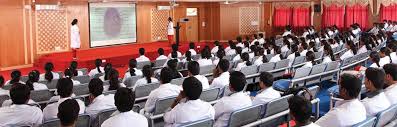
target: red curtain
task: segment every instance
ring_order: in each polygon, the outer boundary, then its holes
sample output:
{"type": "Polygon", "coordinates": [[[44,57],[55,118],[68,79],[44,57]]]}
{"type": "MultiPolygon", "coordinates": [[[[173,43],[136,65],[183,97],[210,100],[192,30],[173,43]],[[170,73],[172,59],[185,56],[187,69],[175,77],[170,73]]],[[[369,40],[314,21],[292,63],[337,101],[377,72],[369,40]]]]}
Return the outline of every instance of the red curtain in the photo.
{"type": "Polygon", "coordinates": [[[306,27],[311,25],[310,22],[311,21],[310,18],[311,18],[310,15],[310,8],[306,8],[300,7],[302,8],[293,8],[292,21],[292,27],[299,28],[306,27]]]}
{"type": "Polygon", "coordinates": [[[368,6],[362,6],[358,4],[357,4],[353,6],[346,6],[346,12],[345,19],[346,17],[345,23],[345,27],[349,28],[348,27],[352,24],[357,23],[361,26],[362,29],[366,29],[368,25],[368,6]]]}
{"type": "Polygon", "coordinates": [[[291,25],[292,13],[292,9],[288,7],[289,8],[285,8],[281,7],[280,8],[276,8],[274,9],[274,13],[273,17],[274,15],[273,25],[276,27],[285,27],[287,25],[291,25]]]}
{"type": "Polygon", "coordinates": [[[383,6],[382,4],[380,12],[380,17],[381,21],[386,20],[388,20],[397,21],[397,4],[393,4],[388,6],[383,6]]]}
{"type": "Polygon", "coordinates": [[[344,26],[344,6],[331,5],[332,6],[323,6],[322,23],[322,28],[327,27],[335,25],[339,28],[343,28],[344,26]]]}

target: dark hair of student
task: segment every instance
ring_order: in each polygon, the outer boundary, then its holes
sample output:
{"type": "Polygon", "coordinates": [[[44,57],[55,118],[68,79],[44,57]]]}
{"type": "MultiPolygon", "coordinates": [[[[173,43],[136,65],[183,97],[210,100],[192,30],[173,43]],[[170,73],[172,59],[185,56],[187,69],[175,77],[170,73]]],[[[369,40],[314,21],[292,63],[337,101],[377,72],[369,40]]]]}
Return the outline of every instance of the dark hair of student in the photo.
{"type": "Polygon", "coordinates": [[[45,75],[44,76],[47,81],[50,82],[53,80],[53,76],[52,72],[54,68],[54,67],[53,63],[49,62],[48,61],[45,65],[44,70],[45,68],[45,75]]]}
{"type": "Polygon", "coordinates": [[[187,62],[192,61],[192,56],[190,51],[186,51],[185,55],[186,59],[186,61],[189,61],[187,62]]]}
{"type": "MultiPolygon", "coordinates": [[[[283,43],[285,46],[286,44],[288,48],[291,48],[291,45],[289,41],[287,40],[289,39],[283,39],[283,43]]],[[[285,36],[285,38],[286,38],[286,37],[285,36]]]]}
{"type": "Polygon", "coordinates": [[[391,49],[391,52],[397,52],[397,45],[395,43],[394,41],[394,43],[390,43],[386,46],[390,49],[391,49]]]}
{"type": "Polygon", "coordinates": [[[73,76],[74,78],[74,75],[71,69],[68,68],[64,70],[64,72],[65,78],[72,79],[73,76]]]}
{"type": "Polygon", "coordinates": [[[74,125],[78,118],[79,113],[80,109],[79,105],[77,101],[73,99],[68,99],[59,104],[58,109],[57,117],[58,117],[62,126],[70,126],[74,125]]]}
{"type": "Polygon", "coordinates": [[[172,70],[170,68],[166,67],[165,67],[161,69],[160,75],[160,79],[163,84],[168,83],[170,83],[171,80],[175,78],[174,77],[172,74],[172,70]]]}
{"type": "Polygon", "coordinates": [[[246,84],[245,75],[242,73],[238,71],[234,71],[230,73],[230,79],[229,77],[230,85],[234,90],[234,91],[239,92],[244,90],[246,84]]]}
{"type": "Polygon", "coordinates": [[[71,79],[67,78],[62,78],[58,80],[56,88],[57,88],[57,92],[60,97],[63,98],[70,97],[72,95],[73,91],[73,83],[71,79]]]}
{"type": "Polygon", "coordinates": [[[278,54],[279,54],[280,59],[284,59],[283,54],[282,56],[281,48],[278,46],[277,45],[274,49],[275,53],[278,54]]]}
{"type": "Polygon", "coordinates": [[[75,25],[79,22],[78,21],[77,19],[73,19],[71,23],[71,25],[75,25]]]}
{"type": "Polygon", "coordinates": [[[168,17],[168,21],[171,22],[172,22],[172,18],[170,17],[168,17]]]}
{"type": "Polygon", "coordinates": [[[242,54],[242,48],[240,47],[236,47],[235,51],[236,49],[236,54],[241,56],[242,54]]]}
{"type": "Polygon", "coordinates": [[[157,51],[159,55],[164,55],[164,49],[163,48],[159,48],[157,51]]]}
{"type": "Polygon", "coordinates": [[[357,54],[357,48],[353,41],[347,41],[348,47],[349,45],[350,50],[352,50],[353,54],[357,54]]]}
{"type": "Polygon", "coordinates": [[[217,54],[216,52],[216,56],[220,59],[224,59],[223,58],[225,55],[225,51],[222,49],[218,49],[217,54]]]}
{"type": "Polygon", "coordinates": [[[310,51],[309,50],[306,54],[306,61],[308,61],[312,62],[313,66],[314,65],[316,64],[315,60],[315,56],[314,52],[310,51]]]}
{"type": "Polygon", "coordinates": [[[135,99],[135,93],[131,89],[125,88],[118,88],[114,96],[115,104],[116,107],[118,111],[122,113],[123,112],[127,112],[132,110],[134,105],[135,99]]]}
{"type": "Polygon", "coordinates": [[[259,33],[259,37],[262,38],[264,37],[263,33],[259,33]]]}
{"type": "Polygon", "coordinates": [[[296,57],[300,56],[300,54],[298,50],[298,45],[294,44],[291,46],[291,52],[295,54],[295,58],[296,57]]]}
{"type": "Polygon", "coordinates": [[[13,104],[21,105],[22,104],[26,104],[28,101],[30,97],[30,91],[31,91],[29,87],[26,85],[19,83],[14,83],[11,88],[10,91],[10,97],[12,101],[13,104]]]}
{"type": "Polygon", "coordinates": [[[109,81],[110,87],[109,85],[109,90],[115,90],[119,88],[120,88],[119,73],[116,69],[112,69],[112,70],[109,76],[111,77],[109,77],[109,81]]]}
{"type": "Polygon", "coordinates": [[[89,93],[96,97],[102,94],[104,89],[103,88],[103,84],[102,80],[101,80],[98,78],[94,78],[92,79],[91,79],[88,85],[89,91],[89,93]]]}
{"type": "Polygon", "coordinates": [[[186,97],[190,100],[195,100],[199,99],[202,92],[202,85],[201,83],[197,78],[193,77],[189,77],[185,79],[184,80],[182,84],[183,90],[186,97]]]}
{"type": "Polygon", "coordinates": [[[78,72],[77,69],[78,65],[77,61],[72,61],[70,64],[69,68],[72,72],[74,77],[75,76],[78,76],[78,72]]]}
{"type": "Polygon", "coordinates": [[[380,52],[386,56],[388,56],[390,60],[391,62],[392,60],[390,55],[391,51],[388,47],[382,47],[380,50],[380,52]]]}
{"type": "Polygon", "coordinates": [[[178,55],[177,51],[172,51],[171,54],[171,58],[176,59],[177,59],[178,55]]]}
{"type": "Polygon", "coordinates": [[[397,64],[387,64],[383,66],[383,71],[384,69],[385,73],[391,75],[392,79],[395,81],[397,81],[397,64]]]}
{"type": "Polygon", "coordinates": [[[379,64],[380,60],[380,56],[378,52],[374,51],[372,51],[369,56],[371,58],[372,62],[376,63],[377,66],[380,67],[380,62],[379,64]]]}
{"type": "Polygon", "coordinates": [[[3,76],[1,74],[0,77],[0,87],[3,87],[5,82],[5,80],[3,76]]]}
{"type": "Polygon", "coordinates": [[[201,53],[201,57],[204,59],[210,59],[211,58],[211,54],[209,50],[210,49],[206,49],[206,48],[202,50],[201,53]]]}
{"type": "Polygon", "coordinates": [[[178,45],[174,44],[172,44],[172,51],[178,51],[178,45]]]}
{"type": "Polygon", "coordinates": [[[373,86],[378,90],[379,90],[383,89],[384,85],[384,77],[386,76],[384,71],[380,69],[370,67],[365,70],[365,76],[371,83],[372,81],[373,86]]]}
{"type": "Polygon", "coordinates": [[[264,83],[266,87],[271,87],[273,84],[274,79],[272,74],[268,72],[263,72],[261,73],[260,74],[260,78],[259,76],[260,80],[260,81],[264,83]]]}
{"type": "Polygon", "coordinates": [[[310,120],[312,112],[312,104],[307,100],[304,97],[300,96],[294,96],[289,99],[288,100],[289,107],[291,115],[293,116],[296,121],[302,124],[305,124],[310,122],[310,120]]]}
{"type": "Polygon", "coordinates": [[[104,79],[107,80],[109,80],[109,75],[111,71],[113,68],[112,69],[112,64],[110,63],[108,63],[106,64],[104,69],[105,73],[104,79]]]}
{"type": "Polygon", "coordinates": [[[26,85],[29,86],[30,90],[34,90],[33,82],[34,83],[39,81],[39,75],[40,73],[36,70],[31,71],[28,75],[28,80],[26,81],[26,85]]]}
{"type": "Polygon", "coordinates": [[[306,43],[301,43],[302,48],[305,50],[309,49],[308,48],[308,44],[306,43]]]}
{"type": "Polygon", "coordinates": [[[20,80],[21,76],[21,72],[19,70],[15,70],[11,72],[11,79],[9,83],[10,84],[18,83],[20,80]]]}
{"type": "Polygon", "coordinates": [[[249,48],[249,44],[250,45],[248,41],[244,41],[244,46],[247,48],[249,48]]]}
{"type": "Polygon", "coordinates": [[[100,59],[96,59],[95,61],[95,65],[98,72],[101,73],[102,73],[101,69],[100,68],[102,64],[102,60],[100,59]]]}
{"type": "Polygon", "coordinates": [[[309,41],[309,45],[313,50],[314,52],[318,52],[318,51],[315,45],[315,42],[311,41],[310,43],[309,41]]]}
{"type": "Polygon", "coordinates": [[[134,67],[135,69],[137,65],[137,61],[134,59],[130,59],[129,62],[129,74],[132,76],[136,76],[135,71],[134,67]]]}
{"type": "Polygon", "coordinates": [[[194,42],[190,42],[189,45],[189,49],[195,49],[195,43],[194,42]]]}
{"type": "Polygon", "coordinates": [[[362,85],[362,83],[360,79],[353,75],[349,74],[342,74],[340,77],[340,90],[343,89],[345,89],[347,93],[348,96],[352,98],[357,98],[360,93],[362,85]]]}
{"type": "Polygon", "coordinates": [[[200,71],[200,67],[198,62],[194,61],[190,61],[192,62],[189,62],[187,67],[189,72],[193,75],[199,75],[200,71]]]}
{"type": "Polygon", "coordinates": [[[143,48],[139,48],[139,53],[140,55],[144,55],[145,53],[145,49],[143,48]]]}
{"type": "Polygon", "coordinates": [[[145,77],[147,81],[147,83],[152,83],[151,78],[153,75],[153,71],[150,65],[145,65],[142,70],[144,78],[145,77]]]}
{"type": "Polygon", "coordinates": [[[181,78],[181,74],[180,76],[178,69],[177,71],[178,61],[176,59],[172,59],[168,61],[167,64],[168,68],[171,69],[171,75],[174,75],[171,77],[176,78],[181,78]]]}
{"type": "Polygon", "coordinates": [[[262,57],[262,63],[266,63],[269,62],[269,61],[266,56],[266,55],[263,54],[262,57]]]}
{"type": "Polygon", "coordinates": [[[253,64],[250,62],[249,54],[245,52],[245,53],[242,54],[241,59],[246,62],[246,65],[249,66],[253,64]]]}
{"type": "Polygon", "coordinates": [[[220,44],[220,43],[217,39],[215,42],[214,40],[214,45],[217,46],[221,45],[220,44]]]}
{"type": "Polygon", "coordinates": [[[332,48],[329,44],[325,44],[327,45],[324,45],[324,52],[326,55],[330,55],[329,56],[333,62],[334,60],[335,62],[335,59],[332,48]]]}

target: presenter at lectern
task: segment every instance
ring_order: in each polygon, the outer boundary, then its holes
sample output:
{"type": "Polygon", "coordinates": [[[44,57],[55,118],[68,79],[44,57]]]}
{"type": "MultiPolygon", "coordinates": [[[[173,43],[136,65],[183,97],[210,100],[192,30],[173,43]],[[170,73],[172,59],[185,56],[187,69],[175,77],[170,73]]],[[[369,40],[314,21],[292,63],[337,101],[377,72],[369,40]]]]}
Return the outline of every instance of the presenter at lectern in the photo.
{"type": "Polygon", "coordinates": [[[79,29],[77,25],[78,21],[77,19],[74,19],[71,24],[72,25],[71,28],[71,33],[70,38],[71,36],[71,42],[70,46],[72,50],[73,54],[73,60],[77,60],[77,49],[79,49],[81,45],[80,36],[80,34],[79,29]]]}
{"type": "Polygon", "coordinates": [[[169,22],[167,28],[167,32],[169,44],[172,45],[173,44],[174,32],[174,27],[173,22],[171,17],[169,17],[168,20],[169,22]]]}

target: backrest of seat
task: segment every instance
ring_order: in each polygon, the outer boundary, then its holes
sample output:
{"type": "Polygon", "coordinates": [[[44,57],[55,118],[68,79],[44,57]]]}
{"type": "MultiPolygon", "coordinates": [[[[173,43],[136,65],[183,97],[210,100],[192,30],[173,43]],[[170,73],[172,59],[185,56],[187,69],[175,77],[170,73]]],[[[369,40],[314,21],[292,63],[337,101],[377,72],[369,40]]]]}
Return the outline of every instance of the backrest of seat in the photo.
{"type": "Polygon", "coordinates": [[[124,82],[124,83],[126,86],[127,87],[134,87],[134,86],[137,81],[138,80],[142,77],[140,76],[130,76],[132,77],[128,77],[124,82]]]}
{"type": "Polygon", "coordinates": [[[50,82],[46,81],[42,83],[45,84],[46,84],[47,88],[50,89],[56,89],[57,84],[58,80],[59,79],[54,79],[50,82]]]}
{"type": "Polygon", "coordinates": [[[171,80],[170,84],[171,83],[172,84],[181,86],[183,83],[183,81],[187,78],[185,77],[180,77],[182,78],[178,78],[171,80]]]}
{"type": "Polygon", "coordinates": [[[327,64],[317,64],[319,65],[314,65],[312,68],[310,75],[313,75],[318,74],[324,72],[327,66],[327,64]]]}
{"type": "Polygon", "coordinates": [[[304,91],[302,91],[298,92],[298,93],[297,95],[305,97],[308,101],[309,100],[316,98],[317,93],[319,92],[320,88],[320,87],[316,85],[314,86],[310,86],[312,87],[307,88],[310,93],[312,96],[312,98],[310,98],[310,95],[304,91]]]}
{"type": "Polygon", "coordinates": [[[169,60],[165,59],[159,59],[161,60],[156,60],[154,66],[155,67],[160,67],[164,66],[164,64],[169,60]]]}
{"type": "Polygon", "coordinates": [[[259,66],[259,72],[266,72],[274,69],[275,67],[275,63],[272,63],[268,62],[270,63],[264,63],[259,66]]]}
{"type": "Polygon", "coordinates": [[[88,69],[86,68],[79,68],[81,69],[77,69],[77,71],[81,71],[83,74],[84,75],[88,74],[88,69]]]}
{"type": "Polygon", "coordinates": [[[111,115],[118,109],[114,108],[110,108],[112,109],[106,109],[99,112],[97,117],[98,121],[98,126],[102,125],[102,123],[106,120],[111,117],[111,115]]]}
{"type": "Polygon", "coordinates": [[[286,110],[288,110],[289,107],[288,103],[288,99],[292,97],[294,95],[285,95],[287,96],[283,96],[283,97],[272,100],[266,104],[265,113],[264,111],[265,115],[264,113],[264,118],[286,110]]]}
{"type": "Polygon", "coordinates": [[[213,127],[214,120],[210,119],[202,119],[204,120],[200,120],[188,123],[180,126],[181,127],[213,127]]]}
{"type": "Polygon", "coordinates": [[[151,91],[159,87],[160,84],[158,83],[152,83],[145,85],[141,86],[137,86],[135,89],[135,94],[136,98],[145,97],[149,95],[151,91]]]}
{"type": "Polygon", "coordinates": [[[373,127],[375,125],[376,117],[371,117],[367,116],[367,119],[363,121],[352,126],[353,127],[373,127]]]}
{"type": "Polygon", "coordinates": [[[220,88],[212,88],[204,90],[203,91],[201,94],[200,99],[204,101],[209,102],[214,101],[218,99],[218,96],[220,92],[220,88]]]}
{"type": "Polygon", "coordinates": [[[192,59],[196,61],[200,59],[201,57],[201,55],[199,54],[195,55],[194,56],[193,54],[192,59]]]}
{"type": "Polygon", "coordinates": [[[268,60],[269,60],[276,55],[272,54],[268,54],[266,55],[265,55],[267,59],[268,60]]]}
{"type": "Polygon", "coordinates": [[[31,96],[30,96],[33,101],[38,102],[48,101],[53,95],[53,93],[48,90],[33,90],[35,91],[31,91],[31,96]]]}
{"type": "Polygon", "coordinates": [[[20,78],[20,82],[21,81],[26,83],[29,78],[27,77],[29,76],[21,76],[20,78]]]}
{"type": "Polygon", "coordinates": [[[156,115],[164,113],[172,104],[176,98],[176,96],[173,96],[169,97],[160,99],[155,102],[155,108],[153,114],[154,115],[156,115]]]}
{"type": "Polygon", "coordinates": [[[6,84],[1,88],[5,90],[10,90],[12,86],[12,84],[6,84]]]}
{"type": "Polygon", "coordinates": [[[351,63],[354,58],[355,57],[349,57],[347,58],[346,58],[343,60],[342,61],[341,67],[347,66],[347,65],[351,64],[351,63]]]}
{"type": "Polygon", "coordinates": [[[260,114],[262,107],[262,105],[256,105],[252,106],[237,110],[231,113],[229,120],[229,124],[228,122],[229,127],[239,127],[250,123],[255,121],[259,119],[261,114],[260,114]]]}
{"type": "Polygon", "coordinates": [[[91,78],[98,78],[104,75],[104,73],[98,73],[92,76],[94,77],[91,78]]]}
{"type": "Polygon", "coordinates": [[[376,123],[375,127],[382,127],[386,125],[388,123],[394,119],[397,111],[397,105],[394,105],[385,110],[381,112],[376,115],[377,117],[376,123]]]}
{"type": "Polygon", "coordinates": [[[77,96],[84,95],[88,95],[89,93],[88,83],[84,84],[76,85],[73,86],[73,93],[77,96]]]}
{"type": "MultiPolygon", "coordinates": [[[[91,123],[90,119],[91,120],[89,115],[83,114],[84,115],[79,115],[79,116],[76,122],[75,126],[78,127],[90,127],[90,121],[91,123]]],[[[52,119],[44,122],[41,126],[42,127],[60,127],[60,121],[57,117],[56,119],[52,119]]]]}
{"type": "Polygon", "coordinates": [[[140,61],[142,62],[137,62],[137,64],[136,68],[138,69],[142,69],[143,67],[143,66],[147,65],[151,65],[151,62],[149,61],[140,61]]]}
{"type": "Polygon", "coordinates": [[[277,69],[284,68],[289,66],[289,59],[283,59],[285,60],[278,61],[275,65],[275,69],[277,69]]]}
{"type": "Polygon", "coordinates": [[[305,56],[297,56],[299,57],[295,57],[295,58],[292,65],[297,65],[302,63],[305,62],[305,56]]]}
{"type": "Polygon", "coordinates": [[[90,76],[86,75],[81,75],[83,76],[76,76],[71,79],[79,81],[81,84],[88,83],[89,83],[91,79],[90,80],[90,76]]]}
{"type": "Polygon", "coordinates": [[[258,71],[258,67],[255,65],[250,65],[252,66],[247,66],[242,68],[241,71],[245,76],[251,75],[257,73],[258,71]]]}
{"type": "Polygon", "coordinates": [[[212,72],[215,67],[214,65],[206,65],[208,66],[204,66],[200,67],[200,73],[201,75],[208,74],[212,73],[212,72]]]}
{"type": "Polygon", "coordinates": [[[314,52],[315,56],[315,60],[321,59],[323,56],[323,51],[319,51],[321,52],[314,52]]]}
{"type": "Polygon", "coordinates": [[[339,62],[335,61],[331,61],[333,62],[327,63],[327,68],[326,66],[325,72],[337,69],[339,64],[339,62]]]}
{"type": "Polygon", "coordinates": [[[305,77],[309,75],[311,71],[312,68],[306,67],[303,67],[296,69],[294,76],[294,79],[299,78],[305,77]]]}
{"type": "MultiPolygon", "coordinates": [[[[1,95],[0,98],[0,104],[3,104],[4,101],[9,99],[11,98],[7,95],[1,95]]],[[[0,107],[1,107],[1,106],[0,105],[0,107]]]]}

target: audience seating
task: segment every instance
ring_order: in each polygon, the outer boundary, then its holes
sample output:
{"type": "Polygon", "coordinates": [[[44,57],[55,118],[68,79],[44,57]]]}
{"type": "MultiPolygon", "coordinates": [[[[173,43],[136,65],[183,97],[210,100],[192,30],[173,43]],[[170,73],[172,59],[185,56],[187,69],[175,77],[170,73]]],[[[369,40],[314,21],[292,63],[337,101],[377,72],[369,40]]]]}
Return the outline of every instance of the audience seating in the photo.
{"type": "Polygon", "coordinates": [[[180,127],[213,127],[214,121],[215,120],[209,119],[204,119],[202,120],[196,121],[189,123],[181,125],[180,127]]]}
{"type": "Polygon", "coordinates": [[[136,82],[138,82],[136,81],[143,77],[139,76],[130,76],[132,77],[128,77],[123,83],[127,86],[125,87],[130,87],[128,88],[133,87],[134,87],[136,82]]]}
{"type": "Polygon", "coordinates": [[[376,117],[373,117],[367,116],[367,119],[359,123],[352,126],[353,127],[374,127],[375,123],[376,117]]]}
{"type": "MultiPolygon", "coordinates": [[[[90,127],[90,124],[91,120],[89,115],[85,114],[81,115],[80,114],[78,118],[75,126],[78,127],[90,127]]],[[[44,122],[41,126],[42,127],[60,127],[60,120],[56,118],[56,119],[49,120],[44,122]]]]}
{"type": "Polygon", "coordinates": [[[201,94],[200,98],[203,102],[204,101],[212,103],[217,102],[215,101],[221,97],[219,97],[221,90],[220,88],[210,88],[208,89],[204,89],[202,93],[201,94]]]}
{"type": "Polygon", "coordinates": [[[289,68],[289,59],[283,59],[285,60],[281,60],[275,63],[275,66],[274,70],[268,71],[272,73],[274,77],[280,77],[284,75],[286,69],[287,71],[289,68]]]}
{"type": "Polygon", "coordinates": [[[304,86],[304,80],[300,79],[303,78],[307,78],[307,75],[308,77],[311,71],[311,68],[298,68],[295,72],[292,79],[285,79],[277,81],[273,86],[275,89],[283,92],[287,91],[290,88],[295,87],[304,86]]]}
{"type": "MultiPolygon", "coordinates": [[[[315,75],[325,72],[325,70],[327,66],[327,64],[317,64],[319,65],[314,65],[312,68],[311,73],[310,71],[310,75],[315,75]]],[[[312,78],[308,79],[304,82],[306,82],[306,85],[310,85],[312,84],[319,83],[321,81],[320,78],[322,76],[318,75],[320,76],[316,76],[312,78]]]]}
{"type": "Polygon", "coordinates": [[[294,61],[292,62],[292,66],[293,70],[295,68],[299,68],[297,67],[303,66],[306,59],[306,57],[304,56],[297,56],[299,57],[295,57],[294,61]]]}
{"type": "Polygon", "coordinates": [[[79,68],[81,69],[77,69],[77,71],[80,71],[84,74],[82,75],[87,75],[88,73],[88,69],[86,68],[79,68]]]}
{"type": "Polygon", "coordinates": [[[108,109],[100,111],[97,116],[98,124],[99,125],[95,125],[99,127],[104,121],[111,117],[112,114],[116,111],[118,110],[115,108],[110,108],[112,109],[108,109]]]}
{"type": "Polygon", "coordinates": [[[376,115],[377,118],[375,123],[375,127],[382,127],[386,125],[390,122],[394,120],[397,112],[397,105],[394,105],[385,110],[381,112],[376,115]]]}
{"type": "Polygon", "coordinates": [[[103,73],[100,73],[93,75],[92,79],[93,78],[101,78],[99,77],[106,75],[103,73]]]}
{"type": "Polygon", "coordinates": [[[160,84],[158,83],[151,83],[149,84],[144,85],[140,86],[137,86],[134,91],[135,91],[136,102],[137,101],[141,101],[146,100],[149,95],[151,91],[159,87],[160,84]]]}
{"type": "Polygon", "coordinates": [[[154,126],[154,120],[157,119],[162,118],[165,112],[172,104],[176,98],[176,96],[172,96],[164,98],[163,98],[156,101],[155,106],[153,113],[151,113],[148,117],[151,122],[150,121],[150,125],[154,126]]]}
{"type": "Polygon", "coordinates": [[[137,62],[137,66],[136,67],[137,69],[141,69],[146,65],[151,65],[151,62],[149,61],[144,61],[140,62],[137,62]]]}
{"type": "Polygon", "coordinates": [[[87,75],[82,75],[84,76],[78,76],[72,77],[73,80],[77,80],[78,81],[82,84],[89,83],[91,78],[87,75]]]}
{"type": "MultiPolygon", "coordinates": [[[[247,66],[242,68],[241,71],[246,77],[250,77],[250,75],[254,75],[254,74],[258,73],[258,66],[254,65],[250,65],[252,66],[247,66]]],[[[246,78],[247,82],[247,84],[255,83],[254,82],[254,78],[246,78]]]]}
{"type": "Polygon", "coordinates": [[[0,105],[2,105],[4,101],[9,100],[11,98],[7,95],[0,95],[0,105]]]}
{"type": "Polygon", "coordinates": [[[88,83],[84,84],[76,85],[73,86],[73,92],[76,96],[80,96],[84,95],[85,96],[89,94],[89,92],[88,83]]]}
{"type": "Polygon", "coordinates": [[[159,69],[163,67],[164,65],[168,60],[166,59],[159,59],[161,60],[156,60],[154,63],[154,68],[159,69]]]}
{"type": "Polygon", "coordinates": [[[47,90],[34,90],[36,91],[31,91],[31,96],[30,96],[32,100],[39,104],[44,104],[48,102],[53,95],[54,97],[54,95],[51,91],[47,90]]]}
{"type": "Polygon", "coordinates": [[[171,82],[169,83],[180,86],[184,83],[182,82],[187,78],[185,77],[180,77],[182,78],[178,78],[171,80],[171,82]]]}
{"type": "Polygon", "coordinates": [[[259,119],[261,116],[260,111],[261,113],[262,107],[261,105],[253,105],[255,106],[251,106],[237,110],[231,113],[229,120],[228,127],[240,127],[240,126],[248,124],[253,122],[259,119]]]}
{"type": "Polygon", "coordinates": [[[205,66],[201,66],[200,69],[200,75],[208,76],[207,75],[207,74],[211,74],[212,76],[212,72],[215,67],[214,65],[209,65],[205,66]]]}

